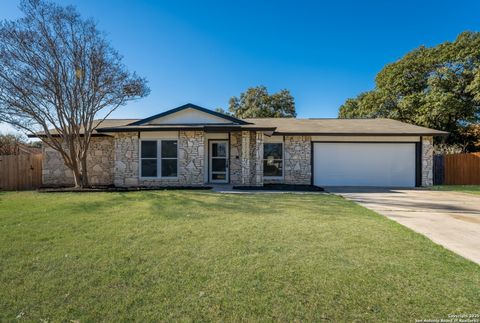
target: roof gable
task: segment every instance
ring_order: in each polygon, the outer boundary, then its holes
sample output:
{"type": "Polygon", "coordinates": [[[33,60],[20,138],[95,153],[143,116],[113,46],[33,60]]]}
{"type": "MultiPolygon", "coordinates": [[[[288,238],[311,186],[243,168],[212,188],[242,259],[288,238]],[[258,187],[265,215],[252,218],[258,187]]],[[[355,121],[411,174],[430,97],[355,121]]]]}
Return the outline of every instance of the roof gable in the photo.
{"type": "Polygon", "coordinates": [[[239,125],[248,124],[248,122],[214,111],[189,103],[174,109],[169,110],[159,114],[128,124],[132,126],[147,125],[176,125],[209,124],[237,124],[239,125]]]}

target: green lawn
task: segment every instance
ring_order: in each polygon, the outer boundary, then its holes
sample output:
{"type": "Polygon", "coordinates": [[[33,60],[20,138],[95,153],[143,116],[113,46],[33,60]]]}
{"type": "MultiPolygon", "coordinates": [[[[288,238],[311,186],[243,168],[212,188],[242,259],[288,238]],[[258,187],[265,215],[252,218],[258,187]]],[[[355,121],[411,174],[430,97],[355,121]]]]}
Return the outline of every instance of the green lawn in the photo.
{"type": "Polygon", "coordinates": [[[402,226],[340,197],[320,194],[296,195],[292,194],[222,195],[204,191],[144,191],[124,193],[0,193],[0,321],[81,321],[241,321],[325,321],[330,322],[363,321],[413,321],[417,319],[446,318],[448,314],[478,313],[480,301],[480,266],[461,258],[402,226]]]}
{"type": "Polygon", "coordinates": [[[467,193],[476,194],[480,194],[480,185],[438,185],[433,187],[434,190],[451,191],[454,191],[467,193]]]}

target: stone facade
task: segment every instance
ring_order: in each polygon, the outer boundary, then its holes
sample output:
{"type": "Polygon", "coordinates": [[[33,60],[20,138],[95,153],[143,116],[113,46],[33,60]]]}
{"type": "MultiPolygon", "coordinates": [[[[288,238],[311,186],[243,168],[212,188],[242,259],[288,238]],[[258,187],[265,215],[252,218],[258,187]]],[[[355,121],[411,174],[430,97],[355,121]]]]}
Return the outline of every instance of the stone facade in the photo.
{"type": "Polygon", "coordinates": [[[114,177],[113,169],[114,165],[114,150],[113,139],[110,137],[93,137],[90,146],[90,152],[87,157],[87,164],[89,168],[88,170],[89,182],[92,185],[112,185],[114,177]]]}
{"type": "Polygon", "coordinates": [[[283,145],[284,152],[283,167],[283,177],[279,179],[277,178],[271,179],[265,178],[263,183],[272,183],[310,185],[311,183],[311,136],[284,136],[283,145]]]}
{"type": "Polygon", "coordinates": [[[246,185],[246,186],[250,185],[251,169],[251,159],[252,161],[251,154],[251,145],[250,147],[251,136],[249,131],[242,131],[241,156],[241,165],[242,169],[241,176],[241,185],[246,185]]]}
{"type": "Polygon", "coordinates": [[[230,177],[232,185],[255,185],[260,186],[266,183],[276,183],[299,184],[309,185],[311,182],[311,137],[307,136],[285,136],[284,145],[284,176],[280,179],[269,179],[263,177],[263,151],[264,135],[260,132],[245,132],[232,132],[230,136],[230,148],[231,152],[230,159],[230,177]],[[250,149],[243,151],[242,147],[249,145],[250,149]]]}
{"type": "MultiPolygon", "coordinates": [[[[109,137],[92,137],[89,151],[87,157],[87,172],[90,185],[113,185],[113,180],[114,150],[113,143],[113,138],[109,137]]],[[[73,172],[66,166],[60,153],[43,143],[42,152],[43,152],[42,171],[42,184],[45,186],[70,186],[74,184],[74,179],[73,172]]]]}
{"type": "Polygon", "coordinates": [[[201,131],[179,131],[178,144],[178,166],[176,178],[140,178],[139,157],[139,139],[137,134],[125,133],[116,134],[115,139],[115,186],[123,187],[146,186],[196,186],[204,184],[204,133],[201,131]]]}
{"type": "Polygon", "coordinates": [[[311,136],[285,136],[284,143],[284,182],[287,184],[300,184],[307,185],[311,184],[311,136]]]}
{"type": "Polygon", "coordinates": [[[252,185],[259,186],[263,186],[263,170],[264,140],[264,136],[263,132],[255,132],[255,136],[253,156],[255,163],[255,170],[252,176],[252,185]]]}
{"type": "Polygon", "coordinates": [[[242,131],[230,132],[230,183],[234,185],[242,185],[242,161],[241,157],[242,151],[242,131]]]}
{"type": "Polygon", "coordinates": [[[178,177],[179,184],[184,185],[204,185],[204,157],[205,137],[203,131],[179,131],[179,152],[178,156],[179,160],[178,177]]]}
{"type": "MultiPolygon", "coordinates": [[[[114,185],[120,187],[151,186],[200,186],[205,184],[206,161],[205,156],[205,136],[203,131],[178,131],[178,176],[174,178],[140,178],[139,143],[138,133],[117,133],[112,137],[93,137],[87,160],[90,185],[114,185]]],[[[311,136],[283,136],[284,153],[283,164],[283,177],[279,179],[269,179],[263,177],[263,145],[266,138],[262,132],[250,131],[235,131],[230,133],[230,183],[234,185],[260,186],[265,183],[310,184],[312,175],[311,170],[311,136]]],[[[59,186],[72,185],[74,181],[72,172],[66,167],[59,153],[44,145],[43,150],[43,185],[48,186],[59,186]]],[[[433,137],[422,137],[422,186],[431,186],[433,182],[433,137]]]]}
{"type": "Polygon", "coordinates": [[[427,137],[422,137],[422,173],[421,186],[433,186],[433,137],[429,136],[427,137]]]}
{"type": "Polygon", "coordinates": [[[230,135],[230,183],[234,185],[253,186],[259,186],[263,185],[263,133],[254,131],[243,131],[239,132],[232,132],[230,135]]]}
{"type": "Polygon", "coordinates": [[[120,187],[139,186],[139,142],[137,133],[132,133],[128,132],[126,133],[116,133],[114,140],[115,153],[114,154],[114,185],[120,187]]]}
{"type": "Polygon", "coordinates": [[[50,147],[44,143],[42,143],[42,152],[43,156],[42,165],[42,184],[45,186],[69,186],[74,184],[74,179],[73,172],[66,166],[60,153],[50,147]]]}

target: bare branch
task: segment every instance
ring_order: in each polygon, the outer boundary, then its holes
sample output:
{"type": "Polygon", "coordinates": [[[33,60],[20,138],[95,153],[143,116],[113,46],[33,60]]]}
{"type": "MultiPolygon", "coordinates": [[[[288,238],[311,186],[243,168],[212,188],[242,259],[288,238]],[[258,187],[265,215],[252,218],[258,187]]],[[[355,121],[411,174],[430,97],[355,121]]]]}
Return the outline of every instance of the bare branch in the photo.
{"type": "Polygon", "coordinates": [[[114,111],[128,102],[148,95],[149,90],[144,79],[128,72],[122,63],[120,55],[109,45],[92,20],[83,19],[72,6],[64,7],[42,0],[23,0],[20,7],[25,16],[17,20],[0,22],[0,120],[11,124],[31,134],[41,132],[40,138],[48,145],[59,152],[67,165],[74,172],[77,186],[88,186],[86,158],[92,135],[97,127],[114,111]],[[99,115],[103,116],[96,122],[99,115]]]}

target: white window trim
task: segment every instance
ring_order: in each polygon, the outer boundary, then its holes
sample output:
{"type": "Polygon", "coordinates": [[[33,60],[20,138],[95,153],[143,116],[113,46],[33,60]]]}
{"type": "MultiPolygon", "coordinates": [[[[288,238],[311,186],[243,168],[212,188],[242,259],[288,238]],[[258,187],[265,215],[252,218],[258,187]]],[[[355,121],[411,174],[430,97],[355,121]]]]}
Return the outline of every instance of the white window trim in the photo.
{"type": "MultiPolygon", "coordinates": [[[[285,152],[284,148],[285,146],[283,141],[271,141],[267,142],[264,142],[263,145],[268,144],[281,144],[282,146],[282,175],[280,176],[270,176],[262,174],[263,178],[267,179],[276,180],[282,180],[284,179],[285,163],[285,152]]],[[[262,164],[265,160],[262,154],[262,164]]],[[[264,169],[263,172],[264,174],[264,169]]]]}
{"type": "Polygon", "coordinates": [[[139,139],[139,178],[144,180],[159,179],[178,179],[179,167],[179,142],[178,138],[145,138],[143,139],[139,139]],[[157,177],[142,176],[142,159],[156,159],[154,158],[142,158],[142,153],[141,149],[143,141],[157,141],[157,158],[156,156],[157,163],[157,177]],[[177,159],[177,176],[161,176],[161,169],[162,159],[177,159]],[[161,157],[161,141],[177,141],[177,158],[168,157],[164,158],[161,157]]]}
{"type": "Polygon", "coordinates": [[[230,181],[230,143],[229,139],[209,139],[208,142],[208,181],[213,184],[218,183],[222,184],[225,183],[229,183],[230,181]],[[223,158],[227,161],[226,162],[225,180],[214,180],[213,181],[212,176],[214,173],[213,168],[212,170],[213,164],[212,160],[215,158],[223,158]],[[212,154],[212,144],[216,142],[217,143],[226,143],[226,156],[224,157],[213,157],[212,154]]]}

